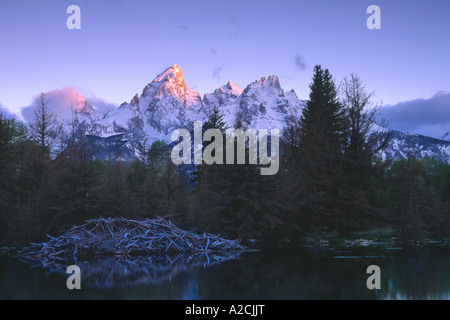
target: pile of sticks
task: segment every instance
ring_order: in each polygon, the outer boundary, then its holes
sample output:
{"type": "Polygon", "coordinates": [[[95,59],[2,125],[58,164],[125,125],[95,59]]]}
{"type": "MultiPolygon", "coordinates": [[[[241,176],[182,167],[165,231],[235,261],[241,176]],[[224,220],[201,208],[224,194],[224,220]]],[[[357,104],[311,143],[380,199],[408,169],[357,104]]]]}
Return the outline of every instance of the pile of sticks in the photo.
{"type": "Polygon", "coordinates": [[[68,257],[80,257],[106,255],[130,255],[178,253],[209,253],[238,250],[245,249],[238,241],[226,239],[209,233],[197,234],[180,229],[169,221],[162,218],[139,220],[121,218],[99,218],[88,220],[85,224],[73,227],[58,237],[48,236],[51,240],[41,243],[33,243],[29,246],[21,250],[21,254],[39,258],[68,257]]]}

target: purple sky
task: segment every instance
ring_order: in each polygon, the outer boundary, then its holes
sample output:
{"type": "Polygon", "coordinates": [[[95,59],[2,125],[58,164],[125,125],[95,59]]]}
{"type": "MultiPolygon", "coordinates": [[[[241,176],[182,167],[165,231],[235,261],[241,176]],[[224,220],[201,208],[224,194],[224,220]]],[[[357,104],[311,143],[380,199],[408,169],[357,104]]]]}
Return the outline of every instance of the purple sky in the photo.
{"type": "Polygon", "coordinates": [[[376,90],[375,100],[386,105],[395,105],[401,102],[402,112],[408,112],[408,103],[413,102],[414,114],[404,120],[401,112],[389,112],[391,124],[401,122],[412,132],[423,125],[434,127],[431,116],[426,124],[420,122],[420,99],[429,103],[439,100],[440,114],[449,115],[439,130],[427,134],[439,135],[446,127],[450,130],[450,93],[450,67],[450,0],[369,0],[292,0],[251,0],[228,1],[206,0],[174,0],[170,1],[128,0],[0,0],[0,104],[19,116],[22,108],[30,105],[37,94],[73,86],[86,96],[118,105],[124,101],[128,101],[159,73],[169,66],[177,64],[182,68],[187,85],[202,94],[209,92],[231,80],[242,87],[264,76],[278,75],[284,90],[294,89],[300,99],[307,99],[314,64],[320,64],[329,69],[338,82],[351,73],[358,73],[369,90],[376,90]],[[367,7],[373,3],[381,7],[381,30],[367,30],[367,7]],[[67,6],[75,4],[81,8],[81,30],[67,30],[67,6]],[[439,99],[432,99],[438,93],[439,99]]]}

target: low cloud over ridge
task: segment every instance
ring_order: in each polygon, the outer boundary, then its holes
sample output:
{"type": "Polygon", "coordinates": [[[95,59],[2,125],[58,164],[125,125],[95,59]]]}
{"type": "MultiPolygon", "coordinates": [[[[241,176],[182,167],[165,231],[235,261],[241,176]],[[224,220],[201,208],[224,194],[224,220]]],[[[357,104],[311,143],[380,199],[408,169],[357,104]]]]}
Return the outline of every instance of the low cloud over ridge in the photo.
{"type": "MultiPolygon", "coordinates": [[[[61,89],[57,89],[50,91],[44,93],[51,109],[54,113],[66,119],[70,119],[71,115],[71,106],[78,110],[83,110],[85,101],[89,105],[93,106],[97,113],[102,116],[107,112],[118,108],[113,104],[109,103],[104,100],[93,95],[85,96],[73,87],[68,87],[61,89]]],[[[22,108],[22,116],[27,123],[34,120],[34,113],[33,111],[35,106],[34,102],[30,105],[22,108]]],[[[38,98],[39,94],[35,97],[38,98]]]]}
{"type": "Polygon", "coordinates": [[[442,91],[437,93],[429,99],[418,99],[402,102],[392,106],[387,106],[380,109],[380,116],[388,122],[390,128],[413,134],[419,134],[436,138],[441,139],[445,133],[450,130],[450,92],[444,92],[442,91]]]}

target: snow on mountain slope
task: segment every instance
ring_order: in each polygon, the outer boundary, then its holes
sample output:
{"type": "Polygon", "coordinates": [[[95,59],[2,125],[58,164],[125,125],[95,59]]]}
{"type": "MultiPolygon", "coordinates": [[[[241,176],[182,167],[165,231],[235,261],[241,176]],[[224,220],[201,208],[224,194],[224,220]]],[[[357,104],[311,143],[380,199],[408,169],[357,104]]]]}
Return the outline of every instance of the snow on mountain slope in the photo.
{"type": "Polygon", "coordinates": [[[402,159],[410,157],[420,158],[429,157],[443,162],[450,163],[450,141],[446,141],[420,135],[412,135],[394,130],[389,130],[389,139],[387,147],[381,152],[382,159],[402,159]]]}
{"type": "Polygon", "coordinates": [[[201,114],[201,106],[202,108],[201,98],[198,92],[187,88],[181,69],[176,65],[174,65],[160,74],[149,84],[144,89],[139,99],[139,107],[145,118],[145,131],[149,134],[155,133],[165,138],[171,134],[175,129],[184,127],[191,121],[203,118],[203,114],[201,114]]]}
{"type": "Polygon", "coordinates": [[[244,122],[249,128],[260,129],[264,128],[268,129],[277,128],[281,131],[284,127],[288,119],[294,115],[298,115],[304,104],[303,102],[299,100],[293,92],[286,94],[281,88],[278,76],[269,76],[266,80],[265,76],[259,80],[252,83],[246,87],[242,94],[238,112],[240,113],[244,122]]]}
{"type": "Polygon", "coordinates": [[[231,81],[217,89],[212,93],[206,93],[202,99],[197,91],[188,88],[185,82],[182,71],[178,65],[173,65],[162,72],[144,88],[141,96],[135,96],[131,102],[122,104],[119,109],[107,114],[93,125],[91,133],[100,138],[109,138],[116,135],[126,136],[129,144],[135,149],[133,153],[137,155],[144,146],[142,141],[146,141],[147,149],[154,140],[163,140],[170,143],[171,134],[175,129],[184,128],[192,131],[194,121],[206,121],[213,108],[218,107],[224,115],[224,119],[229,127],[233,127],[238,113],[247,127],[257,129],[266,129],[277,128],[281,131],[288,118],[299,114],[304,102],[298,99],[294,91],[284,92],[280,85],[278,77],[272,76],[258,80],[247,86],[245,90],[231,81]]]}
{"type": "Polygon", "coordinates": [[[97,121],[98,126],[100,130],[96,134],[104,137],[112,135],[116,133],[124,133],[135,130],[143,130],[144,126],[144,118],[140,110],[139,105],[139,99],[137,95],[128,103],[122,103],[118,109],[113,111],[108,112],[101,120],[97,121]]]}
{"type": "MultiPolygon", "coordinates": [[[[172,131],[181,128],[193,130],[194,121],[205,121],[214,107],[219,107],[229,128],[233,128],[238,115],[246,128],[267,129],[277,128],[281,132],[290,118],[299,118],[306,102],[299,99],[293,90],[285,92],[281,87],[279,77],[272,75],[253,82],[243,89],[231,81],[201,98],[198,92],[187,87],[179,65],[173,65],[155,77],[143,90],[141,95],[136,94],[130,101],[122,104],[115,110],[100,116],[94,106],[89,106],[82,96],[78,96],[75,110],[76,120],[82,130],[95,146],[97,160],[117,158],[124,160],[132,160],[140,157],[143,151],[148,149],[155,140],[163,140],[170,144],[172,131]]],[[[412,155],[418,157],[429,156],[450,163],[450,142],[417,135],[411,135],[377,126],[371,128],[374,133],[388,130],[390,134],[388,145],[381,153],[382,158],[400,159],[412,155]]],[[[66,117],[65,122],[68,128],[73,120],[72,116],[66,117]]]]}
{"type": "Polygon", "coordinates": [[[225,85],[221,86],[212,93],[208,93],[204,95],[203,102],[203,106],[202,111],[204,115],[204,120],[206,119],[208,114],[216,107],[219,108],[223,116],[223,118],[228,127],[232,127],[235,121],[237,112],[238,112],[243,91],[239,86],[230,81],[225,85]]]}

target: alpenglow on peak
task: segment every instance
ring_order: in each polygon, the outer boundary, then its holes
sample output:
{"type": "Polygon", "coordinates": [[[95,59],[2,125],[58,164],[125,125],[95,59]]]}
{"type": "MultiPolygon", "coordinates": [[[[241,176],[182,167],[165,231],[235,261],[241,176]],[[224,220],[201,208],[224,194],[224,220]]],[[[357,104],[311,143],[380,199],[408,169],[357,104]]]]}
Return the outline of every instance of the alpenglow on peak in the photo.
{"type": "MultiPolygon", "coordinates": [[[[202,99],[197,91],[187,87],[180,67],[176,63],[162,72],[144,87],[141,95],[136,95],[115,110],[109,111],[102,115],[97,113],[95,106],[87,105],[83,96],[74,90],[68,90],[64,93],[71,98],[77,113],[79,130],[85,134],[95,148],[95,159],[119,158],[123,160],[130,160],[140,159],[147,148],[156,140],[163,140],[170,145],[172,133],[176,130],[183,128],[192,132],[194,121],[206,121],[214,108],[219,108],[227,127],[232,128],[236,122],[237,116],[246,128],[265,129],[278,129],[282,131],[289,122],[299,118],[306,102],[298,98],[294,91],[284,91],[277,76],[273,75],[261,78],[242,88],[231,80],[210,93],[205,93],[202,99]]],[[[382,158],[403,158],[412,145],[418,150],[416,157],[428,156],[450,163],[450,143],[448,135],[442,137],[448,141],[419,136],[411,136],[391,130],[391,136],[389,144],[382,154],[382,158]]],[[[66,119],[67,135],[71,132],[72,111],[67,107],[71,101],[63,102],[65,109],[61,107],[57,110],[66,110],[64,115],[58,114],[66,119]]]]}
{"type": "Polygon", "coordinates": [[[186,86],[181,68],[176,64],[175,64],[165,70],[156,77],[152,82],[152,83],[159,82],[171,82],[186,89],[187,91],[187,86],[186,86]]]}

